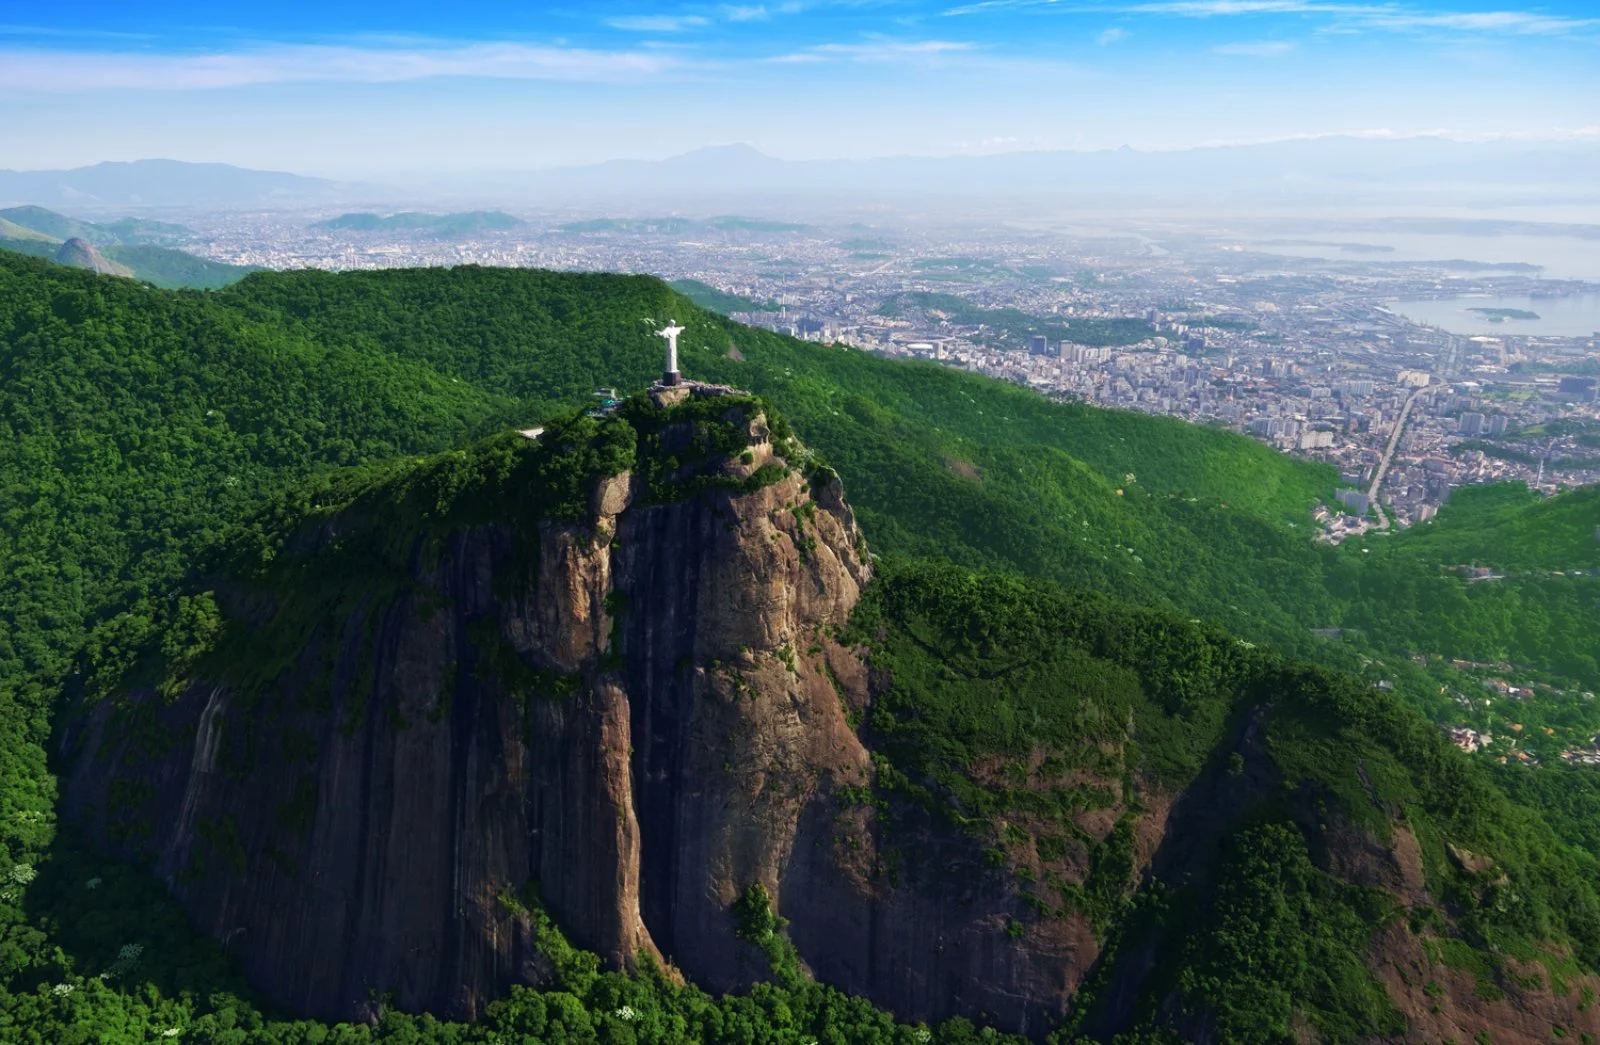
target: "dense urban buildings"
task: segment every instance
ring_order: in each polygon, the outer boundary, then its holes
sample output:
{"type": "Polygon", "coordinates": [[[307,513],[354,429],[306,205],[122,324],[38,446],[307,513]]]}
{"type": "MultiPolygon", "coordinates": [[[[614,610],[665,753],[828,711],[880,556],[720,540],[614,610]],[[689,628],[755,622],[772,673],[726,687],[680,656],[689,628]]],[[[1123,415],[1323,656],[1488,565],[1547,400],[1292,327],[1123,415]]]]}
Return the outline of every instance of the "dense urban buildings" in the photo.
{"type": "Polygon", "coordinates": [[[742,322],[845,348],[933,361],[1023,383],[1045,395],[1231,427],[1284,450],[1333,463],[1351,488],[1318,515],[1325,540],[1428,520],[1458,485],[1516,479],[1545,492],[1600,479],[1600,405],[1596,401],[1596,333],[1542,333],[1537,311],[1473,306],[1508,299],[1559,302],[1597,293],[1593,284],[1544,278],[1532,263],[1389,260],[1381,245],[1169,230],[1164,234],[1118,229],[821,224],[730,218],[508,219],[452,237],[311,215],[232,215],[204,224],[200,251],[216,260],[273,267],[369,268],[470,264],[645,272],[688,283],[742,322]],[[1449,330],[1410,317],[1433,314],[1419,305],[1448,305],[1465,323],[1449,330]]]}

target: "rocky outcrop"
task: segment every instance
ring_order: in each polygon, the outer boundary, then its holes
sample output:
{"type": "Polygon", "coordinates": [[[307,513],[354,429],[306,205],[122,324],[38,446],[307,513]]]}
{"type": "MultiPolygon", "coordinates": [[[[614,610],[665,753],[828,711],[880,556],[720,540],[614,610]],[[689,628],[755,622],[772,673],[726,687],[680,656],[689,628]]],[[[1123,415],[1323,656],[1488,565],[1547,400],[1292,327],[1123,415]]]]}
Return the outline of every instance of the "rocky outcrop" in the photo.
{"type": "Polygon", "coordinates": [[[54,259],[60,264],[89,270],[101,274],[131,277],[133,272],[126,267],[115,263],[105,258],[92,244],[80,238],[71,238],[63,242],[54,259]]]}
{"type": "MultiPolygon", "coordinates": [[[[204,931],[221,941],[262,991],[291,1011],[327,1018],[372,1020],[385,1004],[470,1019],[511,986],[549,980],[536,907],[615,968],[657,962],[718,993],[768,977],[768,957],[736,933],[734,901],[759,882],[785,919],[797,955],[815,977],[917,1021],[964,1016],[1039,1038],[1073,1017],[1075,1032],[1108,1041],[1155,1011],[1188,1040],[1212,1040],[1164,979],[1167,958],[1189,944],[1162,917],[1118,924],[1110,910],[1143,882],[1179,887],[1204,909],[1229,840],[1268,803],[1294,820],[1315,865],[1337,881],[1379,892],[1412,917],[1377,924],[1366,963],[1412,1029],[1406,1040],[1534,1040],[1549,1026],[1600,1034],[1600,1013],[1582,1001],[1600,985],[1575,973],[1541,980],[1533,963],[1467,971],[1446,960],[1459,934],[1424,870],[1424,838],[1399,818],[1385,832],[1335,813],[1326,795],[1288,787],[1266,735],[1267,703],[1243,703],[1199,776],[1171,789],[1104,769],[1117,741],[1097,740],[1099,759],[1053,767],[1043,747],[1021,758],[981,758],[963,767],[979,785],[1017,798],[970,833],[945,809],[892,797],[856,725],[895,684],[838,639],[873,571],[839,480],[769,424],[755,399],[694,384],[656,390],[656,403],[584,442],[556,426],[483,452],[488,461],[604,460],[540,487],[513,466],[492,499],[437,524],[438,505],[484,479],[471,467],[424,490],[421,514],[385,516],[395,498],[314,518],[286,537],[287,582],[234,577],[217,587],[230,639],[197,671],[95,702],[67,733],[66,808],[106,842],[149,861],[204,931]],[[388,567],[373,573],[375,529],[388,567]]],[[[1493,859],[1450,843],[1432,843],[1474,889],[1508,884],[1493,859]]]]}
{"type": "MultiPolygon", "coordinates": [[[[701,493],[663,497],[661,475],[612,474],[594,485],[582,523],[494,521],[453,531],[435,554],[415,553],[403,591],[370,592],[321,621],[278,676],[257,687],[237,680],[191,684],[170,701],[147,691],[100,703],[68,740],[80,756],[68,782],[68,807],[107,839],[148,858],[204,930],[225,943],[257,986],[294,1012],[361,1019],[385,1003],[469,1018],[512,983],[539,983],[544,970],[526,905],[532,889],[572,940],[624,968],[649,955],[713,990],[735,989],[769,974],[759,950],[737,938],[729,906],[751,883],[765,884],[817,975],[917,1019],[985,1013],[1022,1028],[1060,1010],[1095,948],[1083,925],[1063,921],[1021,947],[1004,933],[1016,897],[986,877],[974,844],[929,827],[921,840],[939,869],[889,886],[880,875],[874,822],[839,802],[838,788],[869,783],[871,761],[846,716],[870,701],[867,667],[835,639],[872,572],[839,480],[826,470],[808,477],[775,452],[764,416],[724,389],[684,386],[657,393],[663,399],[726,400],[742,447],[698,469],[701,493]]],[[[269,646],[280,604],[258,593],[219,591],[234,618],[269,646]]],[[[341,541],[335,523],[296,539],[310,560],[341,541]]],[[[679,454],[695,432],[688,421],[659,431],[659,455],[679,454]]]]}

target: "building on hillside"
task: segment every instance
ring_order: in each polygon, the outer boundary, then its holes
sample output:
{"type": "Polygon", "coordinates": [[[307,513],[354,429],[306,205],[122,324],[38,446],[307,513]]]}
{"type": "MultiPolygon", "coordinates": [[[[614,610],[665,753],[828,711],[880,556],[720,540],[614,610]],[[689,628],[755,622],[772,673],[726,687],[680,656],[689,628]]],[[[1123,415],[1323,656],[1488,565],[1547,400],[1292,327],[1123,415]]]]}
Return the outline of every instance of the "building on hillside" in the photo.
{"type": "Polygon", "coordinates": [[[1366,515],[1370,507],[1370,499],[1366,492],[1355,489],[1341,489],[1336,492],[1335,499],[1350,509],[1351,513],[1359,517],[1366,515]]]}

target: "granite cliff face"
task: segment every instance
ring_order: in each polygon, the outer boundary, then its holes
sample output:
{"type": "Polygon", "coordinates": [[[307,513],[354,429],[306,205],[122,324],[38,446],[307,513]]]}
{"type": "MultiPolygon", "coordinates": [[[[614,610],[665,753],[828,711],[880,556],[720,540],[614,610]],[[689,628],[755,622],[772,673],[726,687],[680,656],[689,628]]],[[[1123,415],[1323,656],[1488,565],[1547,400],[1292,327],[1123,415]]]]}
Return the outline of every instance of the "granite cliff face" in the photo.
{"type": "MultiPolygon", "coordinates": [[[[987,1012],[1018,1026],[1065,1003],[1081,933],[1044,933],[1026,949],[1004,938],[1004,920],[942,873],[927,873],[926,890],[884,887],[870,819],[840,806],[838,788],[868,784],[872,763],[848,718],[870,701],[868,671],[859,654],[834,641],[872,573],[853,515],[832,472],[807,474],[777,453],[763,413],[728,390],[689,386],[657,394],[661,426],[650,437],[654,466],[596,478],[580,520],[486,519],[409,548],[407,575],[325,604],[302,641],[287,643],[267,681],[231,679],[227,650],[280,646],[293,597],[221,582],[216,591],[234,640],[182,685],[131,691],[98,703],[67,740],[78,757],[67,787],[69,807],[103,838],[150,861],[203,929],[225,943],[255,984],[294,1012],[362,1019],[382,1002],[469,1018],[512,983],[538,984],[545,972],[523,899],[534,885],[543,906],[576,943],[626,967],[648,956],[717,991],[769,975],[761,951],[737,937],[730,905],[752,883],[764,884],[817,974],[912,1017],[987,1012]],[[718,430],[707,453],[706,419],[718,430]]],[[[346,525],[338,515],[294,534],[284,552],[322,585],[341,588],[346,525]]],[[[977,862],[974,846],[927,839],[948,860],[977,862]]]]}
{"type": "MultiPolygon", "coordinates": [[[[977,617],[940,616],[949,587],[885,624],[872,661],[839,639],[874,570],[839,482],[747,395],[690,384],[625,402],[615,415],[551,426],[536,442],[513,436],[385,476],[311,490],[264,539],[242,541],[111,686],[95,689],[64,740],[67,809],[105,843],[145,861],[266,995],[298,1014],[370,1021],[387,1005],[470,1019],[511,986],[551,980],[544,918],[617,968],[657,963],[717,993],[770,977],[769,955],[737,933],[736,900],[762,885],[809,973],[914,1021],[963,1016],[1038,1038],[1072,1018],[1078,1031],[1106,1041],[1154,1015],[1190,1041],[1221,1040],[1172,981],[1173,959],[1199,946],[1188,922],[1126,916],[1135,894],[1212,900],[1237,835],[1265,816],[1289,823],[1330,890],[1364,889],[1385,915],[1357,958],[1406,1031],[1380,1039],[1536,1041],[1552,1026],[1600,1034],[1600,1011],[1582,1002],[1600,984],[1572,970],[1546,988],[1531,958],[1489,982],[1440,957],[1461,939],[1457,909],[1508,885],[1493,860],[1415,829],[1354,761],[1379,819],[1358,825],[1323,787],[1290,774],[1272,739],[1312,692],[1290,668],[1252,666],[1237,640],[1190,631],[1152,646],[1172,662],[1148,663],[1135,617],[1106,618],[1065,646],[1067,603],[1015,647],[989,633],[988,594],[977,617]],[[1026,739],[1012,756],[966,759],[960,770],[992,803],[973,815],[901,773],[892,732],[934,705],[894,703],[921,683],[892,678],[893,642],[917,645],[938,679],[1021,687],[1034,667],[1098,657],[1096,672],[1049,675],[1060,713],[1082,725],[1061,748],[1026,739]],[[1127,751],[1184,732],[1205,735],[1193,772],[1133,772],[1127,751]],[[1212,683],[1233,710],[1196,713],[1212,683]]],[[[894,578],[880,579],[867,608],[884,606],[894,578]]],[[[1010,705],[988,690],[976,714],[1010,705]]]]}

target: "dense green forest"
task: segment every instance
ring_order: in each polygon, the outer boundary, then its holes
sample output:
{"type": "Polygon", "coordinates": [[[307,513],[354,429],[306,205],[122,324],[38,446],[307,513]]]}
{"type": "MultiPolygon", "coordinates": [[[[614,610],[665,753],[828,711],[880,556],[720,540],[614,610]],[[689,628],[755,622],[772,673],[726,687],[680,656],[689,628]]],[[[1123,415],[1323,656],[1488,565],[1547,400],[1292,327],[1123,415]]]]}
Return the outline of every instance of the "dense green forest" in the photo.
{"type": "MultiPolygon", "coordinates": [[[[995,696],[930,681],[906,696],[927,714],[902,717],[890,703],[875,728],[914,784],[985,803],[960,766],[973,751],[1002,751],[1023,715],[1078,714],[1045,707],[1051,681],[1085,671],[1134,686],[1103,695],[1119,716],[1159,689],[1140,652],[1116,671],[1086,661],[1075,619],[1125,613],[1053,586],[1148,607],[1193,642],[1221,643],[1221,628],[1263,648],[1237,670],[1274,672],[1317,700],[1271,713],[1284,765],[1306,775],[1333,771],[1315,739],[1336,721],[1356,721],[1397,802],[1524,869],[1512,924],[1484,912],[1478,937],[1518,949],[1530,939],[1567,939],[1594,969],[1592,799],[1578,776],[1570,786],[1480,775],[1402,702],[1439,714],[1441,681],[1414,657],[1504,661],[1600,690],[1594,623],[1600,616],[1600,501],[1584,490],[1541,501],[1513,488],[1462,492],[1431,526],[1337,550],[1312,543],[1309,509],[1331,497],[1337,476],[1226,432],[1046,400],[1029,391],[930,364],[897,363],[742,328],[701,310],[654,279],[468,268],[359,274],[259,273],[218,292],[170,292],[0,252],[0,848],[12,881],[0,898],[0,976],[7,992],[0,1036],[41,1041],[152,1041],[176,1025],[217,1041],[483,1040],[526,1032],[551,1040],[749,1041],[749,1026],[786,1027],[817,1041],[924,1040],[860,1004],[801,981],[726,1002],[654,981],[575,972],[566,993],[519,998],[482,1026],[451,1029],[392,1013],[377,1030],[270,1022],[161,899],[159,886],[94,855],[56,824],[47,751],[54,705],[81,665],[85,639],[126,607],[168,601],[201,550],[284,489],[337,468],[387,463],[566,415],[597,386],[641,387],[660,370],[659,322],[684,323],[682,366],[688,376],[731,383],[767,398],[842,476],[874,550],[906,566],[863,607],[884,619],[880,652],[911,678],[929,671],[897,637],[903,628],[937,628],[946,657],[960,664],[962,628],[995,630],[986,657],[1047,633],[1062,651],[1005,717],[978,721],[970,709],[995,696]],[[1395,684],[1394,698],[1271,660],[1267,648],[1395,684]],[[1504,579],[1474,584],[1446,567],[1495,566],[1504,579]],[[624,1006],[662,1022],[647,1034],[642,1021],[592,1018],[624,1006]],[[953,564],[918,572],[923,556],[953,564]],[[1311,629],[1345,630],[1330,643],[1311,629]]],[[[1237,941],[1269,911],[1361,912],[1360,903],[1304,869],[1279,809],[1229,850],[1242,890],[1213,909],[1237,941]]],[[[1238,697],[1219,693],[1197,703],[1192,732],[1149,746],[1138,772],[1191,774],[1238,697]]],[[[1261,986],[1226,975],[1239,959],[1182,936],[1184,998],[1247,998],[1261,986]]],[[[1328,1014],[1355,1005],[1370,1028],[1389,1020],[1358,978],[1308,990],[1328,1014]]],[[[1339,969],[1361,940],[1332,930],[1296,951],[1339,969]]],[[[1241,1021],[1238,1040],[1269,1040],[1282,1012],[1258,1026],[1241,1021]]],[[[966,1041],[972,1027],[939,1028],[937,1040],[966,1041]]],[[[1331,793],[1350,794],[1350,781],[1326,780],[1331,793]]]]}
{"type": "Polygon", "coordinates": [[[779,306],[771,302],[762,302],[718,289],[698,280],[685,279],[668,282],[670,287],[703,309],[723,315],[739,312],[780,312],[779,306]]]}

